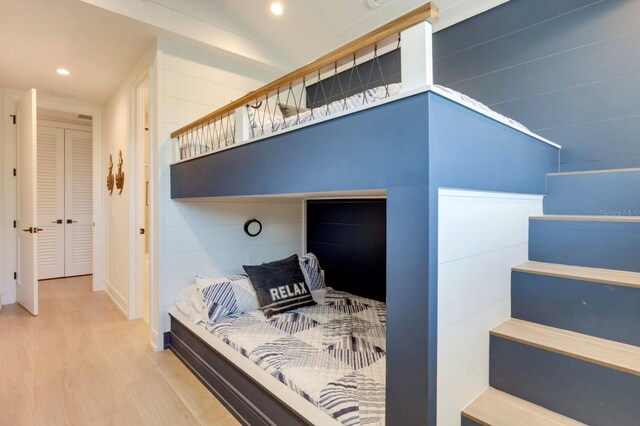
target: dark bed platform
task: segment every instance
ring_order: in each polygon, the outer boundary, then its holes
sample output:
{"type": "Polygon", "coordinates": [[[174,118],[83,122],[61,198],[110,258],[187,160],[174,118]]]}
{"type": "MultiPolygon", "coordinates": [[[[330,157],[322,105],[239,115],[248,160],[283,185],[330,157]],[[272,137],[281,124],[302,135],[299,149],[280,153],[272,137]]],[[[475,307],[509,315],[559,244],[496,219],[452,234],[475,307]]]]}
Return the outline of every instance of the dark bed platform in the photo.
{"type": "Polygon", "coordinates": [[[171,323],[169,348],[190,370],[243,425],[312,425],[308,421],[286,405],[245,372],[240,369],[204,341],[178,320],[171,315],[171,323]]]}

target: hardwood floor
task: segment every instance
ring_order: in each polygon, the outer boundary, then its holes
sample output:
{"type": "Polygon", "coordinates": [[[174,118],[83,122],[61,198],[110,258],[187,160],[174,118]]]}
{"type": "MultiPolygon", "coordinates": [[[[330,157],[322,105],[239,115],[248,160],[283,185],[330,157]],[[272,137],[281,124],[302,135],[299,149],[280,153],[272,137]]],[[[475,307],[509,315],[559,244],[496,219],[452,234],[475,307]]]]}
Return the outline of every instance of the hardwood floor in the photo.
{"type": "Polygon", "coordinates": [[[33,317],[17,304],[4,306],[0,312],[0,425],[215,425],[226,426],[239,424],[232,416],[180,362],[170,351],[154,352],[149,345],[148,325],[141,321],[128,321],[104,292],[92,293],[90,276],[64,279],[40,282],[40,316],[33,317]]]}

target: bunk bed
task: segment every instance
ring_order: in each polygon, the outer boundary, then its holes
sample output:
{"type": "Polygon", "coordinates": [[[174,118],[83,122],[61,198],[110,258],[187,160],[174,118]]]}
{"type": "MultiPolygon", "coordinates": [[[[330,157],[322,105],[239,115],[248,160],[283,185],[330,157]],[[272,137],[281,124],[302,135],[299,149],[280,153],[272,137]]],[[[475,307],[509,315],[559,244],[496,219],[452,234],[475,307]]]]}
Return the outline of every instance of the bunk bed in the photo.
{"type": "MultiPolygon", "coordinates": [[[[387,424],[436,424],[437,252],[438,188],[455,188],[535,194],[544,194],[546,173],[557,171],[560,147],[528,130],[524,126],[455,91],[433,84],[430,22],[438,16],[437,7],[430,2],[376,30],[172,133],[175,160],[171,167],[171,197],[175,199],[345,192],[382,194],[386,197],[387,227],[385,330],[385,394],[384,409],[387,424]]],[[[171,312],[170,348],[244,424],[384,424],[384,420],[357,419],[351,422],[308,403],[312,399],[291,389],[234,348],[216,333],[216,326],[194,326],[178,311],[171,312]]]]}

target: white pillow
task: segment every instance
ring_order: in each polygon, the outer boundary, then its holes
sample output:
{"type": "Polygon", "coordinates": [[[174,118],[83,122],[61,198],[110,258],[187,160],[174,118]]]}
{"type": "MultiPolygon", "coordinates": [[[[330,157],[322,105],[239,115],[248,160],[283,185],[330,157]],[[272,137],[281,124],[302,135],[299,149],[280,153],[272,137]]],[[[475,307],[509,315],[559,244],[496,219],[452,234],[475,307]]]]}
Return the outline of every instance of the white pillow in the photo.
{"type": "Polygon", "coordinates": [[[279,107],[273,99],[268,101],[264,100],[259,103],[259,107],[255,108],[252,106],[247,106],[247,109],[250,127],[257,130],[260,134],[264,125],[264,132],[269,133],[279,128],[285,119],[279,107]]]}
{"type": "Polygon", "coordinates": [[[300,267],[305,278],[307,285],[311,291],[324,289],[326,286],[324,278],[324,274],[317,258],[312,252],[299,257],[300,267]]]}
{"type": "Polygon", "coordinates": [[[238,314],[258,310],[259,306],[257,296],[253,287],[247,275],[235,274],[216,278],[197,276],[196,280],[204,301],[204,314],[208,322],[212,323],[220,319],[233,314],[238,314]]]}
{"type": "Polygon", "coordinates": [[[206,322],[205,309],[205,304],[197,284],[192,284],[182,290],[178,295],[175,300],[176,305],[181,312],[188,317],[193,324],[196,324],[200,322],[206,322]]]}

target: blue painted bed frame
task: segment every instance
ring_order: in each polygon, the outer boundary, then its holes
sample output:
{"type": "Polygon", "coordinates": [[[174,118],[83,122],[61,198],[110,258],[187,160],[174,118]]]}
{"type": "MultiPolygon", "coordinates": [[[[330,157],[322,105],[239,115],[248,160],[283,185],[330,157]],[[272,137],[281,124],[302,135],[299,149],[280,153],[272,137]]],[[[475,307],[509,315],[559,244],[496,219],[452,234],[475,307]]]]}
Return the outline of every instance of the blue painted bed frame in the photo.
{"type": "Polygon", "coordinates": [[[559,149],[493,120],[432,92],[424,92],[355,113],[171,166],[171,198],[263,195],[355,190],[384,189],[387,194],[387,390],[386,401],[387,425],[436,425],[436,420],[438,187],[537,194],[546,192],[546,173],[558,171],[559,149]]]}

